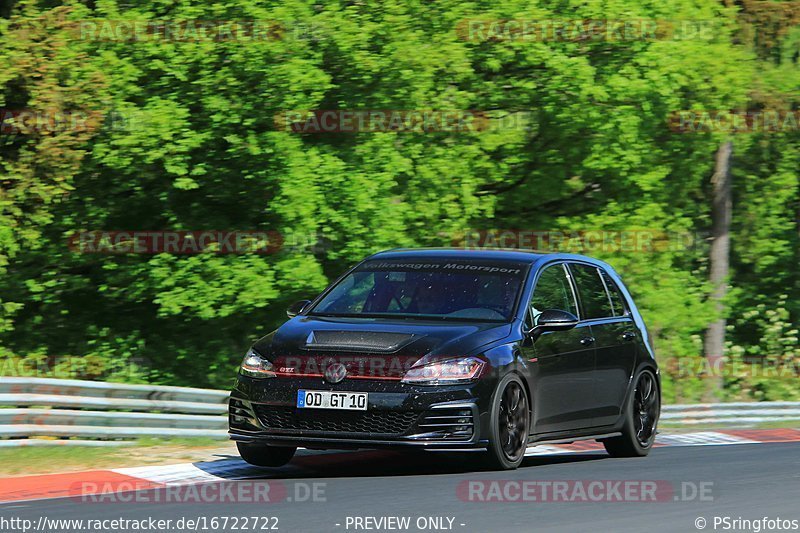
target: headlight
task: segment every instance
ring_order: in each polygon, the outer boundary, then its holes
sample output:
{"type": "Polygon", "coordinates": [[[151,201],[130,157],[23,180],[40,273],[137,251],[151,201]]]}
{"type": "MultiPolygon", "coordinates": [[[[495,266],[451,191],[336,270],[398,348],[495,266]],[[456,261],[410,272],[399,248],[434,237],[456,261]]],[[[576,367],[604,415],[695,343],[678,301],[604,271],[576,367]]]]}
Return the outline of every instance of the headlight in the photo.
{"type": "Polygon", "coordinates": [[[270,378],[276,376],[272,363],[250,348],[246,354],[242,362],[240,369],[240,374],[257,378],[270,378]]]}
{"type": "Polygon", "coordinates": [[[479,377],[485,364],[483,360],[473,357],[464,357],[437,361],[409,369],[401,381],[405,383],[429,385],[450,384],[469,382],[479,377]]]}

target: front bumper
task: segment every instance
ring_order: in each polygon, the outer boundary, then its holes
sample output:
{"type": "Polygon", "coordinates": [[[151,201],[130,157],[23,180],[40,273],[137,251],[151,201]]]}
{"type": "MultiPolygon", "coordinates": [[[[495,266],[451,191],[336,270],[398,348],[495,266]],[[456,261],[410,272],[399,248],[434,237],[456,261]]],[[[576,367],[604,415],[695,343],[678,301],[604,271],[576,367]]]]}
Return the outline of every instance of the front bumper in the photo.
{"type": "Polygon", "coordinates": [[[491,384],[480,381],[471,384],[429,387],[408,385],[393,381],[347,380],[334,386],[318,378],[286,378],[256,379],[240,376],[229,400],[229,432],[232,440],[278,446],[300,446],[308,448],[371,448],[484,449],[489,441],[482,433],[488,422],[488,405],[492,389],[491,384]],[[296,409],[296,396],[299,389],[369,392],[367,411],[296,409]]]}

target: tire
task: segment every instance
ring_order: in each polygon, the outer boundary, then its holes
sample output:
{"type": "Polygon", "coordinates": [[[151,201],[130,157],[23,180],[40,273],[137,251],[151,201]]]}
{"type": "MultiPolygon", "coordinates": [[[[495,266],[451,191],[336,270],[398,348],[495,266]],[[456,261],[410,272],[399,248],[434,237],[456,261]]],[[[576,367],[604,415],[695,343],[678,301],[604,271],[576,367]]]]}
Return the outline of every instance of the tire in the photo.
{"type": "Polygon", "coordinates": [[[648,455],[655,439],[658,419],[660,412],[660,393],[657,380],[651,370],[643,370],[636,376],[635,387],[626,403],[624,415],[625,419],[621,436],[611,438],[603,440],[604,447],[611,457],[640,457],[648,455]]]}
{"type": "Polygon", "coordinates": [[[248,443],[236,442],[239,453],[243,460],[252,465],[263,467],[278,467],[287,464],[292,458],[296,451],[296,447],[284,447],[270,446],[248,443]]]}
{"type": "Polygon", "coordinates": [[[499,470],[508,470],[515,469],[522,463],[527,446],[530,429],[530,413],[528,397],[522,382],[516,374],[507,374],[498,384],[492,399],[490,411],[490,431],[489,444],[485,459],[487,466],[492,469],[499,470]]]}

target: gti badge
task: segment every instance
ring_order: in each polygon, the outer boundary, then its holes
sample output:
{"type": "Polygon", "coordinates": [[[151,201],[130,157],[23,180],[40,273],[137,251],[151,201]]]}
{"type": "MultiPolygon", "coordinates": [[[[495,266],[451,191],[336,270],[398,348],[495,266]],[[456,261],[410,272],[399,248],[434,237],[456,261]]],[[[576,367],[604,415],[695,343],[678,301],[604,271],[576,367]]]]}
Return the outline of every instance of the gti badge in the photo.
{"type": "Polygon", "coordinates": [[[328,366],[324,372],[324,376],[325,380],[333,384],[339,383],[344,380],[347,374],[347,370],[344,364],[340,363],[334,363],[328,366]]]}

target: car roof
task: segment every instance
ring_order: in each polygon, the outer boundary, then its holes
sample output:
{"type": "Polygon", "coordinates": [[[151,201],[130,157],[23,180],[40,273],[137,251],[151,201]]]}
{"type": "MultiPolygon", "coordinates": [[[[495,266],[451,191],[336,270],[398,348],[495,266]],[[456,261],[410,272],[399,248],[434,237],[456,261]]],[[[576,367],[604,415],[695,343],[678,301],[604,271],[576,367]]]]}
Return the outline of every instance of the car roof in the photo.
{"type": "Polygon", "coordinates": [[[580,260],[599,264],[603,262],[584,255],[517,249],[501,249],[497,248],[485,249],[451,248],[399,248],[379,252],[366,259],[402,259],[406,260],[411,258],[430,259],[436,258],[449,259],[478,259],[534,263],[546,258],[547,259],[580,260]]]}

